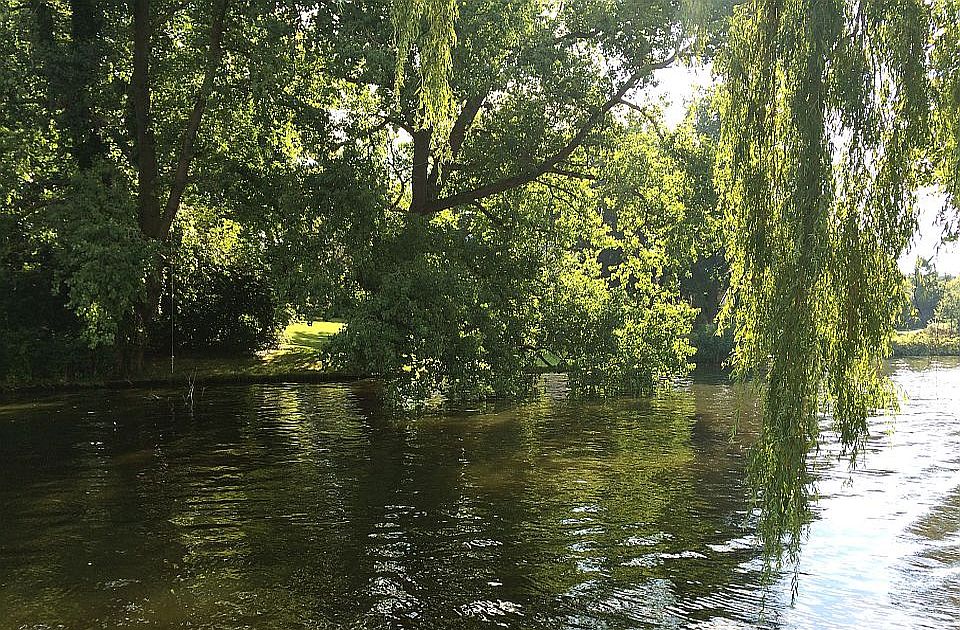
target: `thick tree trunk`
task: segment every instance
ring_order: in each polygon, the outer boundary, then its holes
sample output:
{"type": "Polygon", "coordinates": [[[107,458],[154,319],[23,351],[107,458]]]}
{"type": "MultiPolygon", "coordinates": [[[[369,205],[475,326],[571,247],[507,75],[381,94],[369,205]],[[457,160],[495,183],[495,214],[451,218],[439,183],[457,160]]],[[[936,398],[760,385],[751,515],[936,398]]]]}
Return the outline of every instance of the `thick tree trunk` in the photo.
{"type": "Polygon", "coordinates": [[[133,70],[131,82],[131,98],[133,105],[136,133],[136,163],[138,174],[138,220],[142,234],[147,238],[161,239],[165,236],[161,229],[161,214],[157,188],[159,172],[150,106],[151,96],[149,64],[151,51],[151,37],[150,0],[133,0],[133,70]]]}
{"type": "MultiPolygon", "coordinates": [[[[136,132],[136,164],[138,172],[138,196],[137,211],[141,232],[146,239],[165,242],[169,239],[171,227],[181,206],[184,193],[189,182],[189,171],[195,152],[195,145],[208,99],[213,89],[214,80],[222,58],[222,40],[227,9],[227,0],[219,0],[214,7],[206,65],[202,82],[183,132],[166,202],[160,203],[160,177],[151,108],[150,58],[152,30],[150,0],[133,0],[133,74],[131,82],[131,94],[136,132]]],[[[147,343],[146,332],[158,312],[166,261],[159,255],[146,279],[143,301],[136,308],[136,322],[135,343],[138,359],[133,362],[141,366],[143,350],[147,343]]]]}
{"type": "Polygon", "coordinates": [[[413,138],[414,149],[413,154],[411,212],[415,214],[424,214],[428,212],[433,199],[431,192],[430,164],[431,130],[427,129],[413,131],[413,138]]]}
{"type": "Polygon", "coordinates": [[[102,9],[97,6],[97,0],[70,0],[70,36],[65,45],[61,44],[54,9],[49,2],[39,1],[33,4],[35,46],[41,54],[43,78],[46,82],[46,91],[49,110],[58,113],[57,122],[65,136],[70,139],[69,150],[80,171],[89,169],[98,159],[106,156],[107,148],[101,136],[100,126],[93,113],[92,88],[98,80],[97,73],[103,58],[102,27],[102,9]]]}
{"type": "Polygon", "coordinates": [[[66,100],[67,108],[66,113],[73,138],[73,152],[79,168],[83,170],[91,168],[97,159],[104,157],[107,152],[107,148],[101,137],[99,125],[94,119],[91,87],[96,80],[96,75],[101,63],[101,50],[102,10],[98,8],[96,0],[71,0],[71,25],[72,81],[75,88],[66,100]]]}
{"type": "MultiPolygon", "coordinates": [[[[636,72],[623,82],[619,89],[614,93],[583,121],[574,135],[552,155],[516,174],[467,190],[442,197],[438,197],[443,187],[437,169],[431,174],[422,173],[417,169],[428,169],[430,137],[427,135],[425,151],[423,146],[424,140],[414,134],[413,192],[410,211],[416,214],[432,214],[460,206],[474,204],[485,198],[531,183],[547,173],[564,173],[561,165],[581,146],[609,112],[615,107],[625,104],[624,97],[654,70],[669,67],[681,52],[677,50],[666,58],[636,72]],[[425,157],[418,157],[422,152],[425,157]]],[[[466,133],[482,106],[483,99],[467,101],[454,125],[448,142],[452,153],[459,152],[466,137],[466,133]]]]}
{"type": "Polygon", "coordinates": [[[214,7],[204,76],[183,132],[166,203],[161,204],[158,188],[160,178],[151,108],[150,60],[152,27],[151,23],[150,0],[133,0],[133,41],[134,63],[131,89],[136,130],[138,181],[138,212],[141,229],[146,237],[166,241],[171,226],[179,210],[189,179],[189,171],[195,152],[195,145],[206,107],[223,54],[222,44],[227,6],[227,0],[219,0],[214,7]]]}
{"type": "Polygon", "coordinates": [[[179,209],[188,181],[189,169],[195,153],[195,145],[208,99],[213,89],[216,73],[221,63],[223,52],[222,45],[227,7],[227,0],[219,0],[214,6],[205,72],[201,85],[196,95],[195,101],[182,136],[171,188],[163,214],[160,227],[165,236],[168,233],[179,209]]]}

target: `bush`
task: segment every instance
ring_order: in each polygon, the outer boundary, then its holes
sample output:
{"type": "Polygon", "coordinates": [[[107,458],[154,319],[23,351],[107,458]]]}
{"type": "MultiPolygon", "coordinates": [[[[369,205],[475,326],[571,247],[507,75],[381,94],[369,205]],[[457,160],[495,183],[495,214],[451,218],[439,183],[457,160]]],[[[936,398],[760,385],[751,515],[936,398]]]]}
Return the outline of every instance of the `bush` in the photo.
{"type": "MultiPolygon", "coordinates": [[[[207,261],[200,261],[186,272],[175,273],[173,303],[174,341],[177,348],[234,352],[254,350],[274,342],[279,325],[278,309],[269,286],[262,275],[255,270],[211,264],[207,261]]],[[[171,311],[168,291],[158,322],[166,335],[157,331],[151,336],[157,340],[169,337],[171,311]]]]}
{"type": "Polygon", "coordinates": [[[0,223],[0,294],[4,295],[0,303],[0,383],[7,385],[71,377],[94,369],[93,354],[82,340],[83,324],[70,308],[65,290],[55,291],[53,253],[46,245],[27,242],[11,217],[5,217],[0,223]]]}
{"type": "Polygon", "coordinates": [[[691,344],[696,350],[693,360],[697,365],[718,367],[723,365],[729,358],[734,346],[732,333],[728,330],[721,335],[717,336],[718,326],[713,320],[695,325],[691,335],[691,344]]]}
{"type": "Polygon", "coordinates": [[[173,306],[171,310],[169,273],[159,313],[150,334],[155,350],[164,351],[170,348],[171,314],[173,319],[174,345],[179,350],[215,350],[227,353],[244,352],[264,347],[274,342],[280,329],[286,322],[286,316],[270,284],[258,248],[251,243],[237,223],[218,216],[210,210],[186,210],[175,229],[180,245],[173,258],[172,272],[173,306]]]}

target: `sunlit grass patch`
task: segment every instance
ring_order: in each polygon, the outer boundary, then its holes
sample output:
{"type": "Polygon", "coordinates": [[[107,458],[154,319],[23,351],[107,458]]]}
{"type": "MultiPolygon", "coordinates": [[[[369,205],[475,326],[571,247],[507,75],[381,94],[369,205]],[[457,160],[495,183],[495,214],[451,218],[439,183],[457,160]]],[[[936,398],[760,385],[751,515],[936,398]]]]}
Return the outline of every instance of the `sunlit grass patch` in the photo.
{"type": "Polygon", "coordinates": [[[908,331],[898,331],[894,334],[893,343],[893,354],[900,357],[921,356],[951,356],[960,355],[960,336],[952,328],[937,324],[932,324],[923,329],[908,331]]]}
{"type": "Polygon", "coordinates": [[[344,324],[339,322],[327,321],[313,321],[309,322],[294,322],[288,325],[282,334],[277,348],[263,353],[262,357],[265,362],[273,366],[288,369],[311,370],[324,369],[319,356],[332,336],[341,330],[344,324]]]}
{"type": "Polygon", "coordinates": [[[295,322],[288,325],[281,336],[280,349],[298,349],[322,350],[326,345],[330,337],[343,329],[344,323],[329,321],[312,321],[310,322],[295,322]]]}

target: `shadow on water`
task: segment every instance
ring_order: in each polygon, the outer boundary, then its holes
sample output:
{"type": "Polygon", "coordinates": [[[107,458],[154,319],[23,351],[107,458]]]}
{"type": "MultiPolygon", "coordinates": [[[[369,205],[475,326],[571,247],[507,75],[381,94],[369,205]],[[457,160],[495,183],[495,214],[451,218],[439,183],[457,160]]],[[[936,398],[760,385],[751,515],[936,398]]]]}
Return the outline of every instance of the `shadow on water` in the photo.
{"type": "MultiPolygon", "coordinates": [[[[760,584],[762,563],[751,525],[743,472],[751,422],[731,441],[737,394],[721,382],[697,383],[647,400],[625,399],[598,403],[566,400],[562,382],[548,380],[543,397],[526,405],[433,413],[414,420],[386,416],[367,385],[272,385],[211,388],[188,414],[175,394],[150,398],[142,392],[81,393],[0,410],[0,629],[53,627],[348,628],[457,628],[820,627],[835,599],[856,610],[859,603],[832,593],[860,593],[837,567],[850,562],[861,570],[888,538],[912,541],[890,552],[889,581],[865,586],[878,619],[892,603],[882,599],[898,592],[907,612],[928,619],[957,612],[958,490],[949,473],[903,468],[931,438],[924,420],[937,406],[914,397],[905,410],[922,421],[872,442],[865,469],[850,474],[827,449],[817,458],[824,497],[801,563],[805,575],[797,608],[789,608],[789,583],[760,584]],[[878,537],[861,546],[844,528],[850,520],[851,500],[877,506],[878,537]],[[901,515],[885,501],[891,476],[905,487],[913,485],[926,503],[901,515]],[[892,436],[911,437],[905,452],[892,436]],[[900,459],[883,460],[892,449],[900,459]]],[[[923,391],[932,372],[901,367],[905,388],[923,391]]],[[[946,445],[936,466],[957,464],[946,445]]],[[[938,373],[960,384],[960,370],[943,368],[938,373]]]]}

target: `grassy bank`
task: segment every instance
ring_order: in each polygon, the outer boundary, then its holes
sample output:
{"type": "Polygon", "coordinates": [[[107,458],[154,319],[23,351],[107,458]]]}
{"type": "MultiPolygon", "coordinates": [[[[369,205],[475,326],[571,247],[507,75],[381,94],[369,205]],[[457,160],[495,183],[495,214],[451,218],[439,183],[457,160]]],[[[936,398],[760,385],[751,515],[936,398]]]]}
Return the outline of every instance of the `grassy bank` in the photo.
{"type": "Polygon", "coordinates": [[[898,357],[947,356],[960,356],[960,335],[948,328],[931,323],[927,328],[913,331],[899,331],[895,333],[893,341],[893,356],[898,357]]]}
{"type": "Polygon", "coordinates": [[[274,382],[285,381],[324,382],[348,379],[356,376],[333,372],[320,362],[320,353],[330,338],[342,327],[342,323],[323,321],[293,323],[287,326],[281,335],[277,347],[254,354],[218,356],[210,353],[192,353],[185,350],[171,362],[170,357],[151,357],[145,361],[143,372],[135,377],[119,379],[114,376],[50,379],[36,382],[11,384],[7,389],[16,390],[103,387],[182,385],[189,382],[212,383],[274,382]]]}
{"type": "MultiPolygon", "coordinates": [[[[134,378],[120,379],[113,376],[53,379],[8,385],[7,390],[31,390],[98,387],[151,386],[179,386],[192,382],[209,384],[220,383],[280,382],[330,382],[352,379],[361,376],[334,372],[321,363],[321,352],[331,337],[343,327],[342,323],[328,321],[292,322],[283,331],[276,348],[249,355],[219,356],[208,353],[192,353],[185,351],[171,362],[169,357],[152,357],[146,361],[143,372],[134,378]]],[[[933,325],[921,330],[896,332],[893,341],[893,357],[960,356],[960,335],[943,326],[933,325]]],[[[565,367],[562,360],[551,353],[546,352],[537,358],[537,369],[544,371],[562,371],[565,367]]],[[[705,356],[697,356],[697,362],[703,367],[713,366],[708,351],[705,356]]]]}

